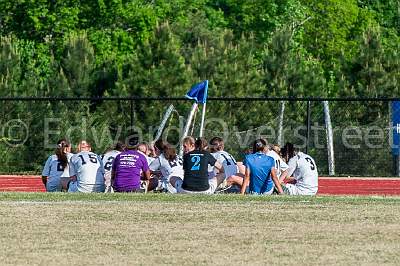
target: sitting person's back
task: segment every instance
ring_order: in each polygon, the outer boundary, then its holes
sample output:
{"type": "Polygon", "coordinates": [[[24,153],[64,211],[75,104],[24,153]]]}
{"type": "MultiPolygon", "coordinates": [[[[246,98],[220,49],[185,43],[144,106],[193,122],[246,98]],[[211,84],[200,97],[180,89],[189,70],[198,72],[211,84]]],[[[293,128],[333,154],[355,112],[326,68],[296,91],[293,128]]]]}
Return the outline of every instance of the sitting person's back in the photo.
{"type": "Polygon", "coordinates": [[[141,173],[143,172],[146,180],[150,177],[149,167],[145,156],[141,153],[129,147],[127,150],[120,153],[115,159],[113,163],[112,181],[112,185],[115,192],[139,192],[140,188],[141,173]]]}
{"type": "Polygon", "coordinates": [[[178,193],[194,193],[213,194],[218,186],[217,176],[209,179],[208,172],[208,166],[214,166],[223,173],[223,166],[206,150],[207,146],[207,141],[201,137],[195,141],[192,137],[186,137],[183,141],[184,152],[183,161],[184,179],[177,177],[171,177],[170,182],[176,189],[178,193]]]}
{"type": "Polygon", "coordinates": [[[282,153],[288,162],[289,168],[288,173],[288,177],[284,181],[288,183],[286,186],[285,193],[292,195],[315,195],[318,190],[318,173],[316,163],[312,157],[295,149],[293,144],[287,143],[283,149],[282,153]]]}
{"type": "Polygon", "coordinates": [[[92,192],[104,192],[105,188],[104,179],[104,169],[102,161],[100,157],[91,151],[91,145],[85,141],[81,141],[79,145],[80,152],[74,155],[71,159],[70,173],[72,181],[70,183],[68,191],[71,192],[83,192],[87,193],[92,192]]]}
{"type": "Polygon", "coordinates": [[[279,193],[283,192],[276,174],[275,163],[274,159],[266,154],[268,150],[266,141],[262,139],[257,139],[253,145],[253,153],[246,155],[244,163],[246,169],[245,172],[245,178],[244,183],[241,190],[241,193],[244,194],[248,183],[249,187],[249,193],[254,194],[261,194],[268,195],[272,194],[275,185],[279,193]]]}

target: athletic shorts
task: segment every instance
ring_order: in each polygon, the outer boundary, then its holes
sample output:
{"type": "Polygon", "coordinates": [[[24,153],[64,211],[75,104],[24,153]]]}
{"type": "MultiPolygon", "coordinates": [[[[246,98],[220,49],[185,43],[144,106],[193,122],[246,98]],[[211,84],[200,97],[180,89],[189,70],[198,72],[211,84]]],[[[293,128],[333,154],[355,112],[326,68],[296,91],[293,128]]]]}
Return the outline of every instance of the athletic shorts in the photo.
{"type": "MultiPolygon", "coordinates": [[[[83,191],[79,191],[78,186],[78,182],[76,181],[71,181],[70,183],[69,181],[68,188],[68,192],[72,193],[81,192],[83,191]]],[[[105,188],[104,187],[104,186],[97,188],[97,190],[87,191],[86,193],[92,192],[93,193],[103,193],[105,188]]]]}
{"type": "Polygon", "coordinates": [[[295,184],[286,184],[282,186],[282,188],[284,192],[284,194],[291,195],[309,195],[311,196],[316,194],[316,192],[300,190],[295,184]]]}
{"type": "Polygon", "coordinates": [[[183,182],[183,180],[179,179],[177,180],[175,184],[177,193],[184,194],[214,194],[215,191],[217,187],[217,180],[215,177],[211,179],[209,179],[209,189],[204,191],[192,191],[186,190],[182,188],[183,182]]]}
{"type": "Polygon", "coordinates": [[[272,195],[274,190],[274,186],[272,186],[272,188],[270,190],[263,193],[251,192],[249,193],[252,195],[272,195]]]}

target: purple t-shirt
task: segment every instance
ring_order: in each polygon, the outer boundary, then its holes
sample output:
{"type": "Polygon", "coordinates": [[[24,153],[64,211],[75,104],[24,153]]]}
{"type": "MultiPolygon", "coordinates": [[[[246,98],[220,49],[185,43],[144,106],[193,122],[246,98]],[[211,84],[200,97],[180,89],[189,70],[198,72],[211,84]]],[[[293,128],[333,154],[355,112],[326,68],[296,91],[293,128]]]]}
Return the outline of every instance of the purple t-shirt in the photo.
{"type": "Polygon", "coordinates": [[[118,192],[127,192],[141,188],[140,187],[140,182],[141,172],[149,171],[149,167],[145,156],[138,152],[133,150],[129,150],[123,152],[116,156],[115,160],[113,162],[113,168],[115,172],[114,189],[118,192]]]}

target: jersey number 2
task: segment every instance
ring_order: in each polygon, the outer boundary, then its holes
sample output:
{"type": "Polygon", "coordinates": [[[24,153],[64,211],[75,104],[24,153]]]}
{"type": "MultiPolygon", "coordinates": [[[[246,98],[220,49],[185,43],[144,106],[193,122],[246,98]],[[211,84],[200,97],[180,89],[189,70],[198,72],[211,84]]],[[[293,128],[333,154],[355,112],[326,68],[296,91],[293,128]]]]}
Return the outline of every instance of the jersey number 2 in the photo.
{"type": "Polygon", "coordinates": [[[111,156],[111,157],[108,158],[107,161],[104,166],[105,170],[110,171],[112,167],[113,161],[115,158],[111,156]]]}
{"type": "Polygon", "coordinates": [[[194,156],[191,158],[191,162],[195,163],[194,164],[191,169],[193,171],[199,171],[200,169],[200,156],[194,156]]]}

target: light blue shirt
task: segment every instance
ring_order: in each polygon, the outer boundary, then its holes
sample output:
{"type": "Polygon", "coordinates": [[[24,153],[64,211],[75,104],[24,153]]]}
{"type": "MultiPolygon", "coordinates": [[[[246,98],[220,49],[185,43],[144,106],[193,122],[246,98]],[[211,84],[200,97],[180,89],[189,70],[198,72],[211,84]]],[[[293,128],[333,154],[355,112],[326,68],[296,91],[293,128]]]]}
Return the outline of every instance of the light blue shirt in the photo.
{"type": "MultiPolygon", "coordinates": [[[[68,167],[64,169],[58,159],[57,155],[53,155],[49,156],[46,162],[42,172],[42,176],[47,176],[46,191],[51,192],[55,192],[60,191],[62,190],[61,181],[61,177],[63,177],[64,172],[68,167]]],[[[69,162],[71,160],[72,154],[68,153],[67,156],[69,162]]]]}
{"type": "Polygon", "coordinates": [[[259,153],[250,154],[245,157],[244,164],[246,168],[250,169],[250,177],[249,192],[257,194],[263,194],[272,190],[274,185],[271,176],[271,169],[275,167],[275,162],[273,158],[261,152],[257,152],[259,153]]]}

